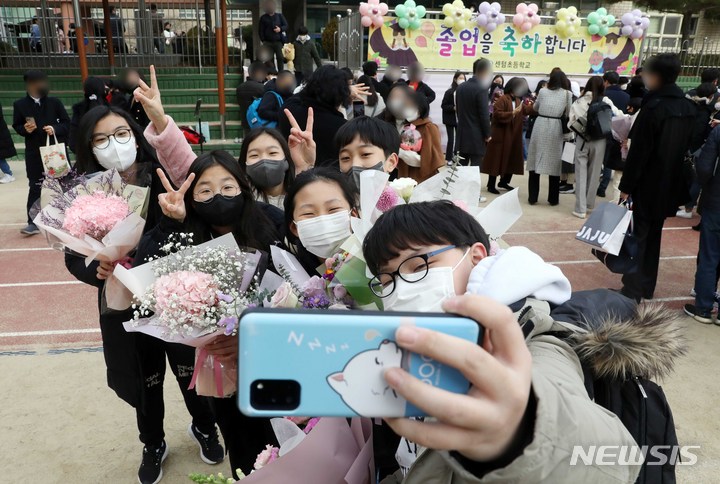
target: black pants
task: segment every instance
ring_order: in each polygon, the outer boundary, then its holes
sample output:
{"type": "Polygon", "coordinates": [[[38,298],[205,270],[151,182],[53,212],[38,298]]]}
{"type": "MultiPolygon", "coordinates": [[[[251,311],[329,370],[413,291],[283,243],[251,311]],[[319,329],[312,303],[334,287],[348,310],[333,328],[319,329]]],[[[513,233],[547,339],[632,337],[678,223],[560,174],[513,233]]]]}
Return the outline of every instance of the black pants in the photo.
{"type": "Polygon", "coordinates": [[[44,177],[44,171],[42,162],[39,156],[39,148],[35,147],[35,148],[26,149],[26,152],[30,150],[34,150],[38,153],[37,157],[33,156],[26,156],[26,161],[25,161],[29,187],[27,202],[26,207],[28,219],[28,224],[32,223],[34,213],[31,214],[31,210],[34,204],[40,199],[41,193],[41,187],[44,177]]]}
{"type": "Polygon", "coordinates": [[[262,44],[269,47],[273,50],[276,61],[276,67],[279,73],[284,69],[284,56],[282,52],[283,42],[279,41],[266,41],[262,44]]]}
{"type": "Polygon", "coordinates": [[[448,125],[446,123],[447,141],[446,152],[445,156],[447,161],[452,161],[454,153],[454,148],[456,132],[456,126],[448,125]]]}
{"type": "Polygon", "coordinates": [[[481,167],[484,155],[464,153],[461,152],[460,155],[462,159],[461,161],[461,165],[468,166],[474,166],[481,167]]]}
{"type": "Polygon", "coordinates": [[[248,417],[242,414],[237,407],[236,397],[235,396],[228,398],[214,398],[210,399],[216,418],[218,426],[223,436],[231,467],[233,476],[237,479],[236,469],[240,469],[248,476],[252,470],[257,456],[268,444],[277,446],[278,444],[271,426],[269,418],[258,418],[248,417]]]}
{"type": "Polygon", "coordinates": [[[156,340],[152,343],[147,344],[142,348],[149,358],[162,355],[162,363],[157,367],[157,360],[146,366],[153,366],[157,370],[151,373],[144,371],[144,397],[145,401],[144,410],[136,409],[137,424],[140,433],[139,437],[143,444],[153,446],[160,445],[165,436],[163,427],[164,413],[163,384],[165,373],[165,355],[176,378],[194,426],[205,435],[213,431],[215,424],[215,420],[209,398],[198,396],[194,390],[188,390],[193,372],[195,360],[195,348],[183,345],[156,340]]]}
{"type": "Polygon", "coordinates": [[[663,225],[665,219],[649,219],[642,215],[639,211],[635,210],[633,214],[633,232],[638,242],[639,248],[640,268],[636,273],[624,275],[622,279],[623,285],[622,293],[626,296],[637,300],[641,298],[652,299],[656,286],[658,273],[663,225]]]}
{"type": "MultiPolygon", "coordinates": [[[[512,174],[508,174],[500,176],[500,185],[502,186],[509,185],[512,180],[512,174]]],[[[488,179],[488,186],[487,184],[488,189],[496,189],[497,176],[489,176],[488,179]]]]}
{"type": "MultiPolygon", "coordinates": [[[[538,202],[540,183],[540,175],[533,171],[529,171],[529,203],[534,204],[538,202]]],[[[549,186],[548,203],[552,205],[557,205],[559,202],[559,196],[560,176],[549,176],[549,186]]]]}

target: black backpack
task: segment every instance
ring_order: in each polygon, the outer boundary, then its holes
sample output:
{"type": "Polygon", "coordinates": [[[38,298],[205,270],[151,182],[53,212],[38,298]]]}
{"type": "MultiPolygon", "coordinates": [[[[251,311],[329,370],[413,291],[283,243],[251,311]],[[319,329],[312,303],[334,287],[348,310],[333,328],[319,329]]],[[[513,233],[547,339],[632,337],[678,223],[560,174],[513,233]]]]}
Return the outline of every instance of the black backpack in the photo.
{"type": "Polygon", "coordinates": [[[588,109],[586,120],[585,132],[584,137],[588,141],[604,139],[611,135],[612,126],[611,121],[613,115],[611,107],[603,101],[597,101],[591,103],[588,109]]]}

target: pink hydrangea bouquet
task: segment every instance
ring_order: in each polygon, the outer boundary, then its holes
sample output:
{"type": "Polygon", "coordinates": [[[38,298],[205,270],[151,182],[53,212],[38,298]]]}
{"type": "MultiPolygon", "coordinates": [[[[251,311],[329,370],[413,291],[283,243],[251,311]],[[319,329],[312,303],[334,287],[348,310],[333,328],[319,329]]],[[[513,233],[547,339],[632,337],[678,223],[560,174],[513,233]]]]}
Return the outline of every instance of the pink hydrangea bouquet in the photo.
{"type": "Polygon", "coordinates": [[[70,251],[85,256],[87,265],[94,260],[113,262],[121,259],[137,246],[143,231],[145,222],[144,218],[148,189],[125,183],[115,169],[90,176],[75,176],[70,179],[62,179],[46,178],[43,183],[41,201],[41,209],[34,222],[46,235],[52,244],[59,244],[70,251]]]}
{"type": "Polygon", "coordinates": [[[131,211],[128,203],[122,196],[96,191],[89,195],[81,195],[72,202],[65,212],[65,216],[62,227],[75,237],[82,238],[87,235],[96,240],[100,241],[120,222],[130,215],[131,211]]]}
{"type": "Polygon", "coordinates": [[[204,244],[193,246],[192,234],[174,234],[161,249],[163,255],[133,269],[116,266],[115,275],[135,294],[134,319],[123,324],[128,331],[139,331],[164,340],[198,347],[197,356],[192,382],[199,395],[222,397],[232,395],[237,389],[235,362],[217,361],[202,348],[214,338],[221,335],[232,336],[236,334],[238,319],[244,309],[256,306],[259,300],[257,270],[261,256],[261,252],[240,250],[231,233],[204,244]]]}

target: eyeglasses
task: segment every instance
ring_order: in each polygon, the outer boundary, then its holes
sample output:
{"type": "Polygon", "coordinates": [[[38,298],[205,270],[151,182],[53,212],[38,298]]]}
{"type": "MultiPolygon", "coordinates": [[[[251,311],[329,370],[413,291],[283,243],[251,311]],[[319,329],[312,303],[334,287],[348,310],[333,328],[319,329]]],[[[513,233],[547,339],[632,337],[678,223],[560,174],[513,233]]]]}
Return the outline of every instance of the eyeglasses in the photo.
{"type": "Polygon", "coordinates": [[[205,203],[209,203],[213,199],[215,195],[219,194],[226,199],[231,199],[241,194],[240,186],[229,184],[222,187],[219,193],[216,192],[209,188],[205,188],[201,189],[193,194],[193,198],[196,202],[205,203]]]}
{"type": "Polygon", "coordinates": [[[133,131],[129,128],[119,128],[113,133],[109,135],[102,134],[94,135],[92,138],[92,143],[93,147],[101,150],[105,149],[109,146],[110,138],[114,138],[116,142],[121,144],[125,144],[129,142],[133,137],[133,131]]]}
{"type": "Polygon", "coordinates": [[[381,273],[372,278],[369,282],[369,286],[372,292],[378,297],[383,298],[390,296],[394,291],[396,286],[395,282],[397,277],[408,283],[415,283],[420,281],[426,277],[429,270],[429,266],[428,262],[430,258],[455,248],[454,244],[428,253],[411,257],[401,263],[396,271],[389,273],[381,273]]]}

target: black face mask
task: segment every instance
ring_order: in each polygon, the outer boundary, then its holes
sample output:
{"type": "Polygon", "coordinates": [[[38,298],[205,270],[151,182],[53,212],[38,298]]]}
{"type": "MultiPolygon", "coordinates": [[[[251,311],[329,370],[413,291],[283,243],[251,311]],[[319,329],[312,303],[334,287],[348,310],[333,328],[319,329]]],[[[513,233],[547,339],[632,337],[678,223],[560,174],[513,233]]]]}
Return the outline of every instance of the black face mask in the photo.
{"type": "Polygon", "coordinates": [[[244,200],[241,194],[231,198],[226,198],[221,195],[217,194],[209,201],[204,203],[202,202],[193,201],[193,207],[200,217],[209,224],[216,227],[224,227],[234,225],[234,221],[238,219],[244,205],[244,200]]]}
{"type": "Polygon", "coordinates": [[[289,168],[289,164],[286,159],[276,160],[263,159],[251,165],[247,165],[247,174],[257,188],[261,189],[274,187],[282,183],[289,168]]]}
{"type": "Polygon", "coordinates": [[[382,161],[371,167],[366,168],[360,167],[351,167],[349,171],[345,173],[350,183],[354,185],[359,191],[360,187],[360,177],[361,173],[368,170],[383,171],[384,163],[386,162],[382,161]]]}

